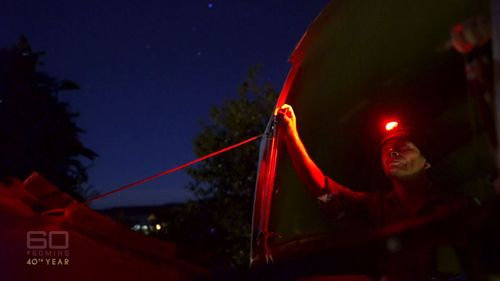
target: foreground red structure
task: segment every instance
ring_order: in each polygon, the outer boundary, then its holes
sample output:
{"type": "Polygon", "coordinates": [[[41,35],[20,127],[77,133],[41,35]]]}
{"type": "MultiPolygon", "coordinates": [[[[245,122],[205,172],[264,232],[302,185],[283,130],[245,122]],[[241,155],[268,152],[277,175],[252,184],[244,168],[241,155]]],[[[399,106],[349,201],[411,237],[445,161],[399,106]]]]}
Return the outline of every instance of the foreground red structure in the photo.
{"type": "Polygon", "coordinates": [[[9,185],[0,185],[0,246],[0,271],[2,280],[174,280],[196,280],[208,277],[208,272],[203,268],[180,257],[176,244],[167,243],[132,231],[110,219],[77,202],[61,191],[38,174],[34,173],[23,182],[16,181],[9,185]]]}

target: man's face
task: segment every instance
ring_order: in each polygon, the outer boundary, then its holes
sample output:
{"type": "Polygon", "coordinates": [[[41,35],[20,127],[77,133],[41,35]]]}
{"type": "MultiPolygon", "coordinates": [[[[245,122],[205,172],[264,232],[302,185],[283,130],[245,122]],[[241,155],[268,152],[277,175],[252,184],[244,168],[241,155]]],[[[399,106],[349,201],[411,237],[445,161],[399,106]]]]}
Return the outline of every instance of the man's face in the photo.
{"type": "Polygon", "coordinates": [[[384,172],[387,176],[401,180],[410,180],[416,177],[430,166],[419,150],[412,142],[401,139],[394,139],[388,141],[383,145],[381,158],[384,172]]]}

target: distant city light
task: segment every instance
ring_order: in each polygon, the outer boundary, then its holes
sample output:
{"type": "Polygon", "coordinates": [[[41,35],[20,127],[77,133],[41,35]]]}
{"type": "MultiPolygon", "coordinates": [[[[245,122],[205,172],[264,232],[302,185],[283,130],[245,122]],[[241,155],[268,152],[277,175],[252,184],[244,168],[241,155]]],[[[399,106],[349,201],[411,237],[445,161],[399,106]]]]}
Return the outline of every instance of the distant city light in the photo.
{"type": "Polygon", "coordinates": [[[156,228],[157,231],[161,230],[161,225],[160,224],[156,224],[155,228],[156,228]]]}

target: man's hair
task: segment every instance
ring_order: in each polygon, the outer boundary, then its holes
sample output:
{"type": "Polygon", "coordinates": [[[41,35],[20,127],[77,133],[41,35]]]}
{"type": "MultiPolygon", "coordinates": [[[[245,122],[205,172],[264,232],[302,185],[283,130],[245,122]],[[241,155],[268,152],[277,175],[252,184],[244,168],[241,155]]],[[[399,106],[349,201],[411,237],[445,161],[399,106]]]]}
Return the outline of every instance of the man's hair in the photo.
{"type": "Polygon", "coordinates": [[[380,149],[390,140],[398,139],[408,141],[414,144],[418,148],[420,152],[428,161],[432,156],[431,150],[429,145],[427,133],[423,132],[415,127],[399,127],[391,131],[384,136],[380,142],[380,149]]]}

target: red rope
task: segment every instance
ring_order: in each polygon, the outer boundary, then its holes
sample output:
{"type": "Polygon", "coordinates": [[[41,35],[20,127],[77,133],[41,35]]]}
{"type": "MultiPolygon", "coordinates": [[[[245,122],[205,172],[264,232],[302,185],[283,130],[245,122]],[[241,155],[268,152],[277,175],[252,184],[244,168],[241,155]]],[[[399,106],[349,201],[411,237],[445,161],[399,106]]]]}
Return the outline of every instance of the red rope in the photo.
{"type": "Polygon", "coordinates": [[[220,154],[238,147],[253,141],[261,137],[263,134],[259,135],[230,146],[214,152],[196,159],[176,167],[156,174],[146,178],[126,185],[108,192],[101,194],[82,203],[83,204],[87,204],[103,198],[115,193],[119,192],[150,181],[163,176],[179,170],[202,161],[220,154]]]}

